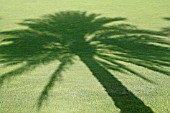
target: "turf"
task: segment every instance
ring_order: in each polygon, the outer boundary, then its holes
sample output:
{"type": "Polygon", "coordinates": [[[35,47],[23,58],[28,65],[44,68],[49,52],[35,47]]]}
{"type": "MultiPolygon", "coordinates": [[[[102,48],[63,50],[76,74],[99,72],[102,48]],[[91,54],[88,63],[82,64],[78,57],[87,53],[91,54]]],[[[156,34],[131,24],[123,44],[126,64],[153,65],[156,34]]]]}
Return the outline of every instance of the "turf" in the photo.
{"type": "MultiPolygon", "coordinates": [[[[62,0],[64,1],[51,0],[47,1],[43,0],[7,0],[0,0],[0,30],[4,31],[7,30],[23,28],[19,25],[15,23],[21,23],[24,19],[38,18],[46,14],[50,14],[61,11],[86,11],[90,13],[98,13],[103,16],[110,17],[124,17],[128,19],[125,23],[129,23],[137,26],[141,28],[157,30],[169,26],[169,22],[162,19],[165,17],[169,17],[170,8],[170,0],[161,0],[163,1],[153,0],[148,1],[146,0],[127,0],[123,1],[115,0],[103,0],[99,1],[95,0],[91,0],[87,1],[83,0],[62,0]]],[[[115,105],[111,98],[107,94],[102,86],[94,76],[87,66],[77,58],[77,62],[70,67],[62,73],[61,79],[55,83],[55,86],[50,93],[48,101],[45,101],[40,112],[43,113],[119,113],[120,111],[115,105]]],[[[37,112],[36,106],[37,100],[43,88],[48,81],[50,74],[52,74],[59,63],[58,61],[54,61],[47,65],[41,65],[36,68],[22,74],[18,76],[14,77],[7,81],[5,81],[4,85],[0,89],[0,113],[33,113],[37,112]]],[[[147,69],[142,67],[136,66],[130,64],[126,64],[131,68],[137,71],[150,80],[154,81],[154,83],[150,83],[137,77],[130,73],[126,74],[110,71],[118,80],[139,98],[156,113],[170,113],[170,89],[169,91],[170,83],[170,78],[163,74],[153,71],[147,69]]],[[[3,65],[0,65],[0,74],[6,73],[19,67],[21,65],[16,65],[9,67],[3,67],[3,65]]]]}

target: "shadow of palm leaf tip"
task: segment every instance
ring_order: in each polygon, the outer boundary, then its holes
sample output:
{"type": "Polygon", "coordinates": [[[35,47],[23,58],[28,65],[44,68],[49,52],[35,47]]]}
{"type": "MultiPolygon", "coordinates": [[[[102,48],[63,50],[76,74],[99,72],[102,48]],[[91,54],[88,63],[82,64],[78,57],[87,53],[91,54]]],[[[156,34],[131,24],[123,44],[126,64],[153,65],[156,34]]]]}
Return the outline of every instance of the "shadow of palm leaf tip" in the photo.
{"type": "MultiPolygon", "coordinates": [[[[162,31],[170,36],[170,26],[162,28],[162,31]]],[[[170,17],[164,17],[163,19],[167,21],[170,21],[170,17]]]]}
{"type": "Polygon", "coordinates": [[[59,60],[60,62],[58,67],[51,76],[48,83],[46,84],[39,97],[38,102],[38,109],[40,109],[44,100],[48,99],[49,92],[52,88],[57,80],[62,76],[62,72],[75,62],[75,56],[79,56],[80,60],[87,66],[92,73],[102,85],[115,104],[121,111],[121,113],[153,113],[152,109],[144,104],[144,102],[137,97],[130,91],[117,79],[108,71],[111,70],[123,73],[132,73],[132,75],[139,77],[151,83],[155,82],[148,79],[135,70],[124,64],[129,63],[139,66],[161,73],[165,75],[169,75],[169,71],[165,70],[164,67],[170,67],[170,55],[169,42],[164,40],[168,34],[157,31],[139,29],[129,24],[121,24],[121,20],[125,22],[126,18],[118,17],[114,18],[102,17],[98,14],[75,11],[69,11],[67,12],[61,12],[44,16],[40,19],[28,19],[19,24],[28,27],[28,29],[24,29],[1,32],[1,35],[6,35],[9,37],[2,39],[0,47],[0,62],[7,66],[18,64],[25,62],[23,66],[13,71],[4,74],[0,76],[0,84],[2,85],[4,81],[12,77],[20,74],[41,64],[47,64],[54,60],[59,60]]]}

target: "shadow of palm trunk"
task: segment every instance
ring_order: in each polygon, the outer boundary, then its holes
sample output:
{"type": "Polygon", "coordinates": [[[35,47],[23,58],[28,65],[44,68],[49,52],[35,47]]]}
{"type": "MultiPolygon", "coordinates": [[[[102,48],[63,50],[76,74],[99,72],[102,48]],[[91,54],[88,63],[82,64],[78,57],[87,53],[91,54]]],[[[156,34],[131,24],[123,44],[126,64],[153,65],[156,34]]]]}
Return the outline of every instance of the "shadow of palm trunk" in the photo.
{"type": "Polygon", "coordinates": [[[103,67],[99,65],[91,55],[91,57],[83,55],[79,57],[86,65],[95,77],[102,85],[107,93],[111,98],[114,102],[117,108],[118,107],[121,111],[121,113],[153,113],[152,109],[144,104],[143,102],[130,91],[117,79],[107,70],[103,67]]]}

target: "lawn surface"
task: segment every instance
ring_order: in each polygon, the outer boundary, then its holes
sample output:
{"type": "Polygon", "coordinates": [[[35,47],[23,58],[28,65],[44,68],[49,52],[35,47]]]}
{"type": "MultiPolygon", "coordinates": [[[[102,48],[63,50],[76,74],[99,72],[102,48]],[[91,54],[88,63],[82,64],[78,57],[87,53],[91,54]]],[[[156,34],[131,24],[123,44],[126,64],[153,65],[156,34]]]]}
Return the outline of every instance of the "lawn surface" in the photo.
{"type": "MultiPolygon", "coordinates": [[[[0,0],[0,30],[4,31],[7,30],[22,28],[20,25],[16,24],[21,22],[25,19],[38,18],[46,14],[52,14],[56,12],[63,11],[86,11],[89,13],[98,13],[106,17],[124,17],[128,19],[125,23],[129,23],[133,25],[136,25],[140,28],[155,30],[158,30],[162,28],[170,25],[170,22],[166,21],[161,18],[169,17],[170,8],[170,0],[149,0],[151,1],[143,0],[127,0],[123,1],[115,0],[99,0],[101,1],[93,0],[65,0],[61,1],[57,0],[9,0],[0,0]]],[[[55,85],[49,95],[49,99],[43,103],[40,113],[119,113],[120,111],[114,104],[112,100],[107,94],[102,86],[83,62],[82,63],[77,56],[77,62],[65,70],[62,74],[61,80],[57,81],[55,85]]],[[[9,80],[5,81],[4,85],[0,89],[0,113],[36,113],[36,106],[37,100],[43,88],[48,81],[50,76],[58,65],[59,63],[58,61],[54,61],[50,63],[45,65],[41,65],[36,68],[22,74],[18,76],[14,77],[9,80]]],[[[139,98],[156,113],[170,113],[170,77],[160,73],[141,67],[130,64],[126,64],[126,65],[142,74],[145,77],[155,82],[154,84],[146,81],[137,77],[130,73],[124,74],[118,72],[110,71],[118,80],[139,98]]],[[[0,75],[6,73],[19,67],[23,64],[8,67],[4,67],[1,63],[0,66],[0,75]]]]}

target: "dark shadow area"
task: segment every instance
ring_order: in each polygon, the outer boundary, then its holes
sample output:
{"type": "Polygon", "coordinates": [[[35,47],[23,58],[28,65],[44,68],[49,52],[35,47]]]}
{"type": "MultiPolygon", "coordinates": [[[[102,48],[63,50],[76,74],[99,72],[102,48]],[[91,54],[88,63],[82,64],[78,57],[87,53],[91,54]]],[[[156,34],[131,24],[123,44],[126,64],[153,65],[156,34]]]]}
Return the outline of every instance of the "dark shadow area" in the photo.
{"type": "Polygon", "coordinates": [[[137,97],[130,91],[117,79],[108,71],[111,70],[126,73],[130,73],[153,84],[155,81],[150,80],[135,70],[125,65],[125,63],[129,63],[149,69],[169,76],[170,72],[163,67],[170,67],[170,53],[169,42],[164,40],[168,34],[162,32],[156,31],[138,29],[134,26],[127,24],[121,24],[121,21],[125,21],[127,19],[119,17],[114,18],[102,17],[97,14],[88,14],[85,12],[72,11],[68,12],[62,12],[51,15],[47,15],[40,19],[29,19],[19,24],[29,27],[26,29],[1,32],[1,36],[8,37],[3,39],[0,46],[0,62],[5,66],[14,65],[22,63],[25,63],[25,65],[17,69],[0,76],[0,85],[2,85],[7,79],[20,74],[41,64],[46,64],[58,59],[61,62],[54,72],[51,76],[49,81],[40,94],[38,101],[38,109],[42,106],[43,101],[47,99],[49,92],[54,85],[56,80],[57,80],[62,76],[62,72],[75,62],[74,56],[79,56],[80,60],[85,64],[102,85],[107,93],[112,99],[117,107],[121,110],[121,113],[153,113],[152,109],[145,105],[142,100],[137,97]]]}
{"type": "Polygon", "coordinates": [[[118,107],[121,111],[121,113],[153,113],[153,112],[150,107],[146,106],[143,102],[130,91],[117,79],[106,69],[97,62],[96,61],[94,58],[87,56],[85,57],[81,57],[83,62],[84,62],[93,74],[95,76],[105,89],[105,90],[110,97],[111,97],[114,102],[117,108],[118,107]]]}
{"type": "MultiPolygon", "coordinates": [[[[168,27],[166,27],[162,29],[163,32],[168,34],[170,37],[170,26],[168,27]]],[[[170,21],[170,17],[164,17],[163,19],[167,21],[170,21]]]]}

